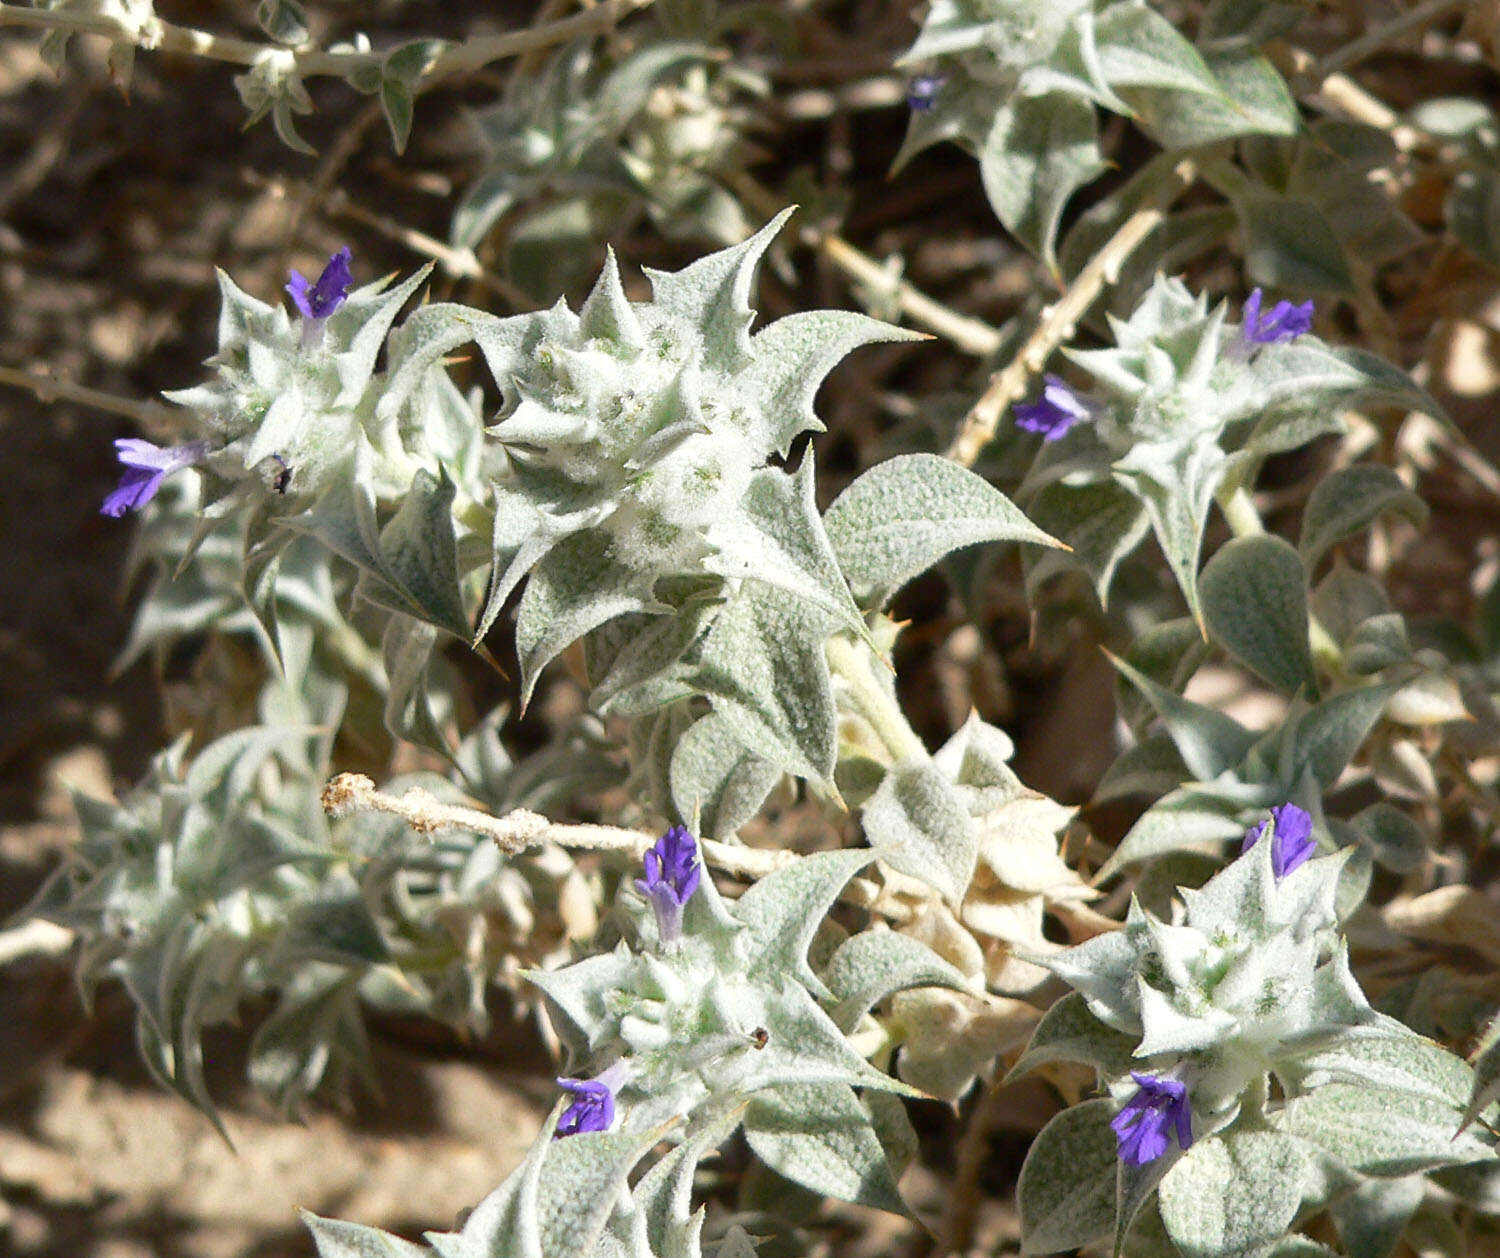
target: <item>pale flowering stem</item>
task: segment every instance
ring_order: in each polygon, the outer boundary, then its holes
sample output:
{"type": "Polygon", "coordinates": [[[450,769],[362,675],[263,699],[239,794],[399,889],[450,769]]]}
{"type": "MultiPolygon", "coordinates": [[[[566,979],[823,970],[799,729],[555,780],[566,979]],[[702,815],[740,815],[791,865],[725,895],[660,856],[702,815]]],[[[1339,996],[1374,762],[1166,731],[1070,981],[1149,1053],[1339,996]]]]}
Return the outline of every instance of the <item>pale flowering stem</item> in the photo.
{"type": "Polygon", "coordinates": [[[1051,354],[1074,335],[1076,325],[1105,288],[1117,281],[1120,268],[1130,255],[1165,218],[1170,205],[1197,177],[1198,167],[1191,159],[1179,162],[1146,203],[1132,212],[1093,258],[1084,267],[1058,301],[1043,311],[1039,324],[1009,364],[991,377],[990,383],[963,420],[946,456],[965,466],[971,466],[995,434],[1004,411],[1024,395],[1032,378],[1041,372],[1051,354]]]}
{"type": "MultiPolygon", "coordinates": [[[[504,853],[513,854],[547,843],[574,850],[626,853],[637,861],[661,836],[620,827],[585,824],[559,824],[526,809],[516,809],[499,817],[475,808],[446,804],[421,788],[411,788],[398,796],[379,790],[370,778],[353,772],[333,776],[322,792],[322,807],[334,819],[360,813],[379,813],[396,816],[420,834],[431,835],[455,829],[479,834],[493,841],[504,853]]],[[[920,901],[934,897],[931,887],[917,879],[883,868],[881,883],[865,878],[852,879],[841,898],[899,923],[915,915],[920,901]]],[[[790,850],[749,848],[701,838],[698,842],[704,862],[732,876],[754,880],[804,859],[790,850]]]]}
{"type": "Polygon", "coordinates": [[[925,760],[929,757],[925,746],[913,730],[900,708],[880,682],[871,666],[873,659],[869,649],[841,635],[835,635],[826,642],[825,651],[832,674],[847,687],[850,699],[858,711],[869,723],[896,761],[925,760]]]}
{"type": "MultiPolygon", "coordinates": [[[[182,53],[245,66],[253,65],[264,53],[284,51],[280,46],[211,33],[150,18],[136,24],[97,13],[34,9],[12,4],[0,4],[0,27],[15,26],[101,36],[148,50],[182,53]]],[[[452,45],[439,54],[423,80],[423,87],[438,79],[470,73],[494,61],[549,47],[608,29],[653,0],[606,0],[570,17],[531,28],[494,35],[473,37],[452,45]]],[[[355,68],[380,65],[384,54],[377,51],[335,53],[317,49],[289,50],[301,76],[329,75],[342,77],[355,68]]]]}
{"type": "Polygon", "coordinates": [[[72,930],[42,919],[31,919],[0,933],[0,966],[35,956],[55,957],[65,954],[72,946],[75,936],[72,930]]]}
{"type": "MultiPolygon", "coordinates": [[[[570,849],[625,853],[639,859],[661,836],[614,826],[583,824],[559,824],[526,809],[516,809],[500,817],[470,807],[446,804],[421,788],[408,789],[400,797],[378,790],[371,779],[360,774],[342,773],[330,780],[321,795],[324,810],[336,818],[356,813],[375,812],[398,816],[416,832],[429,835],[448,830],[465,830],[490,839],[510,855],[547,842],[570,849]]],[[[698,841],[706,862],[732,875],[757,879],[801,859],[794,852],[731,846],[710,840],[698,841]]]]}
{"type": "Polygon", "coordinates": [[[39,372],[0,366],[0,384],[7,384],[28,390],[42,402],[51,403],[60,399],[85,405],[108,412],[128,417],[147,428],[158,427],[180,417],[181,412],[155,403],[136,400],[97,390],[39,372]]]}
{"type": "Polygon", "coordinates": [[[898,307],[916,324],[944,338],[961,350],[979,357],[987,357],[997,352],[1003,341],[1000,333],[985,322],[956,312],[922,292],[906,281],[894,276],[877,261],[837,235],[818,233],[816,246],[823,256],[852,280],[876,291],[884,289],[890,291],[898,307]]]}
{"type": "Polygon", "coordinates": [[[1265,529],[1249,489],[1243,484],[1238,484],[1227,497],[1219,502],[1220,508],[1235,537],[1246,537],[1264,533],[1265,529]]]}
{"type": "Polygon", "coordinates": [[[1336,50],[1317,62],[1313,69],[1316,79],[1320,81],[1367,58],[1404,35],[1429,23],[1462,6],[1465,0],[1427,0],[1380,25],[1367,30],[1365,34],[1336,50]]]}

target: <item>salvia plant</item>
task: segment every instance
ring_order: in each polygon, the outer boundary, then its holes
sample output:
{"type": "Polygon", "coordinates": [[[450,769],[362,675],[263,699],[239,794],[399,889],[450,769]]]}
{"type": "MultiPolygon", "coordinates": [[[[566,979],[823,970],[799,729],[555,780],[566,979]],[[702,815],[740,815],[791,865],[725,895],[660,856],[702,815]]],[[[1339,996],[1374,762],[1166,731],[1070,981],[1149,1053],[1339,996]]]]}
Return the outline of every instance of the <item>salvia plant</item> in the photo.
{"type": "MultiPolygon", "coordinates": [[[[889,1213],[937,1254],[970,1252],[989,1139],[1026,1088],[1028,1148],[1013,1190],[1021,1253],[1102,1252],[1137,1258],[1478,1258],[1500,1245],[1500,945],[1490,921],[1500,722],[1500,586],[1492,567],[1438,617],[1415,614],[1381,557],[1427,522],[1417,446],[1485,467],[1402,356],[1381,301],[1424,248],[1499,259],[1500,145],[1487,103],[1434,98],[1398,120],[1341,71],[1445,11],[1433,3],[1317,61],[1295,42],[1318,18],[1310,6],[1254,0],[936,0],[886,35],[879,63],[830,88],[830,29],[796,7],[614,0],[503,35],[327,39],[319,16],[288,0],[256,5],[263,43],[186,30],[140,0],[52,0],[0,16],[44,31],[40,55],[61,68],[72,34],[105,35],[110,72],[127,83],[138,50],[190,52],[235,63],[240,101],[294,150],[334,97],[307,86],[326,77],[377,98],[397,150],[421,154],[428,96],[491,67],[469,96],[470,161],[425,246],[439,264],[378,278],[366,245],[345,245],[276,279],[220,272],[216,342],[199,379],[168,392],[162,428],[114,441],[119,477],[100,514],[137,520],[130,570],[143,592],[120,659],[190,676],[169,713],[175,739],[116,801],[77,796],[80,839],[24,912],[72,930],[80,989],[122,983],[150,1072],[228,1133],[205,1077],[205,1028],[250,1015],[249,1082],[288,1113],[373,1080],[369,1022],[400,1014],[483,1034],[502,987],[555,1050],[553,1104],[523,1160],[465,1216],[414,1241],[362,1220],[304,1216],[322,1258],[682,1258],[824,1253],[844,1202],[889,1213]],[[845,193],[781,166],[776,125],[875,106],[904,111],[893,180],[966,149],[1016,265],[1056,291],[999,329],[943,306],[839,236],[845,193]],[[1086,653],[1114,689],[1108,760],[1064,801],[1036,788],[982,681],[1000,605],[1038,656],[1086,653]],[[889,370],[944,351],[902,318],[982,358],[980,375],[948,374],[949,394],[901,404],[889,370]],[[960,697],[937,722],[907,670],[939,636],[960,697]],[[851,277],[863,312],[802,298],[805,244],[851,277]],[[884,450],[855,467],[818,436],[854,411],[884,450]],[[906,633],[937,573],[953,593],[940,619],[906,633]],[[947,1210],[915,1189],[914,1165],[957,1184],[947,1210]],[[922,1134],[963,1128],[953,1168],[922,1134]],[[814,201],[791,232],[790,188],[814,201]],[[1226,676],[1258,702],[1224,702],[1226,676]]],[[[1054,738],[1091,723],[1077,698],[1054,738]]]]}

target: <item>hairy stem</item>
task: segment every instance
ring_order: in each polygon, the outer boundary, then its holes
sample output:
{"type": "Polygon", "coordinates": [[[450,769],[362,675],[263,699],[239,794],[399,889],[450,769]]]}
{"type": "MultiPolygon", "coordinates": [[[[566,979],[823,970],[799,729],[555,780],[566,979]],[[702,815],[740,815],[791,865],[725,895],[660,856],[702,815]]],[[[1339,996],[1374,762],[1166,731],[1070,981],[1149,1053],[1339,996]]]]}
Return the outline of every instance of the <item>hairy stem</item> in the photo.
{"type": "Polygon", "coordinates": [[[1219,506],[1235,537],[1246,537],[1264,533],[1265,529],[1249,489],[1243,484],[1238,484],[1226,497],[1219,501],[1219,506]]]}
{"type": "MultiPolygon", "coordinates": [[[[0,3],[0,27],[15,26],[100,36],[148,50],[183,53],[245,66],[253,65],[265,54],[288,51],[302,76],[345,76],[357,68],[381,65],[385,54],[379,51],[330,52],[318,49],[284,50],[277,45],[220,35],[151,18],[135,24],[102,14],[60,10],[45,10],[0,3]]],[[[443,78],[470,73],[490,63],[604,31],[653,0],[606,0],[573,16],[526,29],[487,36],[477,36],[449,46],[438,55],[423,80],[423,86],[443,78]]]]}
{"type": "MultiPolygon", "coordinates": [[[[574,850],[623,853],[638,861],[659,835],[606,825],[556,823],[527,809],[515,809],[501,817],[467,806],[446,804],[421,788],[411,788],[399,796],[378,790],[370,778],[357,773],[340,773],[327,782],[321,797],[324,810],[335,819],[355,814],[371,812],[397,816],[418,833],[430,835],[452,830],[468,831],[490,839],[509,855],[546,843],[574,850]]],[[[854,878],[841,898],[898,923],[910,919],[934,893],[924,882],[882,867],[881,880],[854,878]]],[[[704,863],[733,876],[753,881],[805,858],[786,849],[758,849],[703,839],[698,840],[704,863]]]]}
{"type": "Polygon", "coordinates": [[[147,427],[156,427],[183,417],[185,412],[155,403],[136,400],[82,386],[67,380],[32,371],[0,366],[0,384],[7,384],[28,390],[41,401],[49,404],[59,399],[78,403],[130,418],[147,427]]]}
{"type": "Polygon", "coordinates": [[[825,651],[834,678],[843,684],[845,695],[856,712],[867,721],[892,756],[893,761],[928,759],[926,747],[911,727],[895,698],[871,665],[875,662],[869,649],[843,636],[834,636],[827,641],[825,651]]]}

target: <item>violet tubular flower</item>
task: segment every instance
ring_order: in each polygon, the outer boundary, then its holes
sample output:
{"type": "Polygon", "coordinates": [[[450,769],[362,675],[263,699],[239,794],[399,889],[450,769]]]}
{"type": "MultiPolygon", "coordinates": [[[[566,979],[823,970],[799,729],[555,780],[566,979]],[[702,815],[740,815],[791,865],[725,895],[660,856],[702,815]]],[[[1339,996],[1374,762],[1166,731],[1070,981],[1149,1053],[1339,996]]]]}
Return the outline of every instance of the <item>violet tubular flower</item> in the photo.
{"type": "Polygon", "coordinates": [[[932,108],[941,89],[947,80],[942,76],[929,74],[922,74],[913,77],[908,84],[907,101],[910,110],[924,112],[932,108]]]}
{"type": "Polygon", "coordinates": [[[118,518],[128,511],[141,508],[154,497],[166,477],[201,461],[209,447],[205,440],[174,447],[159,447],[148,441],[135,437],[115,440],[117,456],[124,469],[119,485],[106,498],[100,508],[102,514],[118,518]]]}
{"type": "Polygon", "coordinates": [[[554,1131],[554,1139],[586,1132],[606,1131],[613,1125],[616,1109],[614,1092],[608,1084],[599,1080],[584,1080],[558,1077],[557,1084],[575,1098],[562,1114],[554,1131]]]}
{"type": "Polygon", "coordinates": [[[1257,286],[1243,304],[1241,337],[1252,346],[1290,342],[1311,330],[1314,309],[1312,299],[1298,305],[1286,300],[1279,301],[1265,314],[1261,314],[1262,290],[1257,286]]]}
{"type": "Polygon", "coordinates": [[[1037,433],[1047,442],[1059,440],[1067,434],[1075,424],[1095,417],[1097,405],[1077,395],[1070,386],[1058,376],[1048,373],[1044,379],[1044,386],[1041,398],[1036,402],[1020,404],[1013,408],[1017,428],[1037,433]]]}
{"type": "Polygon", "coordinates": [[[302,343],[305,348],[321,339],[324,322],[345,302],[353,280],[351,269],[352,253],[350,247],[345,246],[331,257],[315,282],[311,282],[297,270],[292,270],[285,288],[303,319],[302,343]]]}
{"type": "MultiPolygon", "coordinates": [[[[1307,861],[1315,853],[1316,845],[1312,837],[1312,819],[1308,813],[1295,804],[1287,803],[1271,808],[1272,842],[1272,864],[1275,877],[1281,879],[1307,861]]],[[[1240,852],[1247,852],[1263,837],[1268,823],[1262,820],[1246,832],[1240,852]]]]}
{"type": "Polygon", "coordinates": [[[656,918],[660,941],[670,945],[681,937],[683,908],[698,886],[701,874],[696,840],[684,826],[677,825],[670,828],[644,855],[645,878],[636,881],[636,887],[651,902],[656,918]]]}
{"type": "Polygon", "coordinates": [[[634,1073],[627,1061],[618,1060],[591,1079],[557,1078],[557,1084],[575,1097],[560,1117],[554,1132],[554,1139],[589,1132],[607,1131],[614,1125],[618,1092],[634,1073]]]}
{"type": "Polygon", "coordinates": [[[1191,1113],[1186,1084],[1176,1079],[1132,1072],[1131,1076],[1139,1089],[1109,1124],[1116,1134],[1119,1157],[1129,1165],[1141,1166],[1159,1159],[1169,1148],[1171,1130],[1175,1130],[1178,1144],[1184,1151],[1192,1145],[1191,1113]]]}

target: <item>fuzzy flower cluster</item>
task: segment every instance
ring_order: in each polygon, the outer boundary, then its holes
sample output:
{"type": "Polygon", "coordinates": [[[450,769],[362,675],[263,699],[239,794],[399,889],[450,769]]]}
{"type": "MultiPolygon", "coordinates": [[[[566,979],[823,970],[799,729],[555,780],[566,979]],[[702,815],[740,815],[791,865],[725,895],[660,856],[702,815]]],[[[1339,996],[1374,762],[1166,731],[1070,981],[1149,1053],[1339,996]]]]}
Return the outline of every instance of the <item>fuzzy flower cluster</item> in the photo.
{"type": "MultiPolygon", "coordinates": [[[[142,439],[120,439],[115,442],[118,459],[124,470],[119,486],[106,497],[100,512],[115,517],[143,507],[153,499],[166,477],[204,461],[214,444],[204,439],[179,446],[162,448],[142,439]]],[[[345,302],[353,282],[351,269],[352,253],[347,245],[332,256],[315,282],[292,269],[286,289],[303,320],[299,343],[304,350],[314,347],[321,341],[327,321],[345,302]]],[[[292,473],[291,465],[278,452],[270,452],[267,457],[278,466],[272,474],[273,484],[283,493],[292,473]]]]}
{"type": "MultiPolygon", "coordinates": [[[[1244,302],[1239,332],[1220,347],[1218,357],[1233,362],[1246,362],[1265,346],[1290,343],[1311,330],[1314,306],[1310,300],[1298,305],[1282,299],[1263,312],[1263,292],[1257,286],[1244,302]]],[[[1076,391],[1059,376],[1050,373],[1045,376],[1042,394],[1036,401],[1017,405],[1013,410],[1017,428],[1039,434],[1046,443],[1060,440],[1079,423],[1097,420],[1109,407],[1104,400],[1076,391]]],[[[1203,367],[1211,367],[1215,359],[1198,353],[1191,359],[1203,367]]],[[[1209,348],[1219,346],[1217,331],[1209,348]]]]}
{"type": "Polygon", "coordinates": [[[1316,859],[1310,814],[1288,802],[1246,833],[1240,856],[1199,890],[1182,889],[1183,909],[1165,922],[1132,902],[1125,930],[1100,936],[1042,962],[1082,994],[1091,1013],[1109,1027],[1139,1039],[1134,1055],[1141,1066],[1111,1085],[1122,1106],[1112,1123],[1122,1160],[1138,1166],[1164,1156],[1174,1136],[1180,1148],[1234,1121],[1244,1097],[1263,1087],[1268,1073],[1287,1069],[1338,1031],[1373,1017],[1348,972],[1343,945],[1337,936],[1334,897],[1342,857],[1316,859]]]}
{"type": "MultiPolygon", "coordinates": [[[[674,825],[643,855],[645,877],[636,881],[636,887],[651,905],[657,925],[658,938],[664,947],[672,947],[681,939],[683,910],[699,885],[702,869],[695,838],[684,826],[674,825]]],[[[618,1091],[634,1076],[628,1061],[618,1060],[591,1079],[559,1078],[556,1083],[575,1098],[560,1116],[555,1132],[557,1138],[580,1133],[609,1130],[615,1122],[618,1091]]]]}

